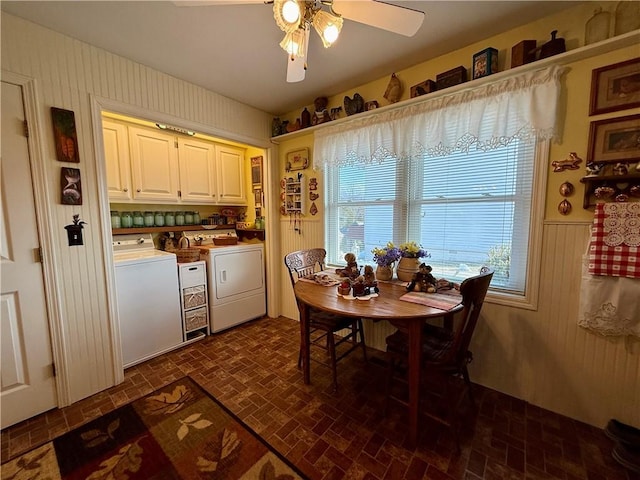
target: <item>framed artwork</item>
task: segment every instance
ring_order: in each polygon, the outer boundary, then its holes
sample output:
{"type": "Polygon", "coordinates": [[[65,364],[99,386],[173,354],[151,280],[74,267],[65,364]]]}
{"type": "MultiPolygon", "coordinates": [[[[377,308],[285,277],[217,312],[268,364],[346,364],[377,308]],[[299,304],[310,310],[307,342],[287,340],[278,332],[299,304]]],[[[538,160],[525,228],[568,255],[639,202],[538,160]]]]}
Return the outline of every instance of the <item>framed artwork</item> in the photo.
{"type": "Polygon", "coordinates": [[[64,167],[61,170],[61,203],[65,205],[82,205],[82,195],[81,184],[80,169],[64,167]]]}
{"type": "Polygon", "coordinates": [[[640,160],[640,114],[591,122],[589,140],[588,163],[595,162],[635,162],[640,160]]]}
{"type": "Polygon", "coordinates": [[[306,169],[309,164],[309,148],[303,148],[287,153],[286,158],[286,170],[289,171],[306,169]]]}
{"type": "Polygon", "coordinates": [[[633,108],[640,106],[640,57],[592,70],[592,74],[589,115],[593,115],[633,108]]]}
{"type": "Polygon", "coordinates": [[[262,207],[262,188],[254,188],[253,190],[255,207],[260,208],[258,207],[262,207]]]}
{"type": "Polygon", "coordinates": [[[57,161],[80,163],[78,151],[77,137],[74,113],[75,112],[54,107],[51,107],[52,120],[53,126],[57,161]]]}
{"type": "Polygon", "coordinates": [[[262,170],[263,156],[257,156],[255,157],[251,157],[251,172],[252,184],[255,186],[262,186],[263,180],[263,174],[262,170]]]}

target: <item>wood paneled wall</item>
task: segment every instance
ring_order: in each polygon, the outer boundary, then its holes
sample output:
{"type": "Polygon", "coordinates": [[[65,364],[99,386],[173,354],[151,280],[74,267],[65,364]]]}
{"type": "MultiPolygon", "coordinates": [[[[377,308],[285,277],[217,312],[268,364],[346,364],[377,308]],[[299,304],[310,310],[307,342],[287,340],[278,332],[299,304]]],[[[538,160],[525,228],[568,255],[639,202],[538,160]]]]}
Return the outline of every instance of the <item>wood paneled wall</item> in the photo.
{"type": "Polygon", "coordinates": [[[1,69],[35,79],[38,92],[38,122],[41,128],[43,168],[48,188],[46,209],[51,217],[52,232],[40,232],[50,239],[51,249],[44,252],[45,261],[55,262],[56,282],[51,292],[59,306],[59,318],[51,319],[54,341],[57,345],[59,362],[55,365],[66,381],[60,394],[60,405],[71,403],[111,386],[118,372],[114,372],[111,344],[114,333],[110,327],[107,290],[109,273],[105,264],[105,236],[110,239],[111,233],[101,211],[99,177],[102,166],[97,164],[94,148],[94,127],[92,123],[91,96],[99,97],[147,111],[202,125],[232,140],[255,139],[255,145],[267,145],[271,132],[271,116],[256,109],[115,55],[2,12],[1,51],[1,69]],[[59,197],[60,167],[70,165],[56,161],[50,110],[54,106],[75,111],[80,163],[71,165],[82,170],[83,205],[75,207],[61,205],[59,197]],[[84,229],[85,246],[71,248],[67,247],[64,226],[71,223],[74,213],[87,223],[84,229]]]}

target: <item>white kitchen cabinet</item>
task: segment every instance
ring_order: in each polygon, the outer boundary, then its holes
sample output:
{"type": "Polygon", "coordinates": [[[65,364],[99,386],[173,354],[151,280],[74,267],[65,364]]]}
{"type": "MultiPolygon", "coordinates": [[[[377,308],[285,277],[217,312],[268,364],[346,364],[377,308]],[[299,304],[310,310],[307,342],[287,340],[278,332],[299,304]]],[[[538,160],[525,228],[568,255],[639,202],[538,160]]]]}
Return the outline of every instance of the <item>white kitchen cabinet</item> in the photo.
{"type": "Polygon", "coordinates": [[[179,195],[182,202],[205,204],[217,203],[218,198],[217,194],[216,175],[215,145],[213,143],[191,138],[178,137],[178,152],[180,179],[179,195]]]}
{"type": "Polygon", "coordinates": [[[218,194],[218,203],[225,205],[246,205],[247,201],[245,187],[245,164],[244,149],[226,145],[216,144],[215,151],[218,194]]]}
{"type": "Polygon", "coordinates": [[[202,139],[179,135],[141,125],[103,118],[103,133],[106,163],[109,200],[113,202],[166,204],[171,203],[222,205],[246,205],[245,149],[202,139]]]}
{"type": "Polygon", "coordinates": [[[111,201],[128,201],[132,199],[131,170],[129,155],[129,147],[127,126],[121,123],[112,121],[107,119],[103,119],[103,132],[104,150],[106,162],[108,195],[111,201]]]}
{"type": "Polygon", "coordinates": [[[129,134],[130,154],[134,189],[133,194],[134,200],[147,202],[151,201],[178,202],[179,170],[178,164],[177,141],[175,136],[159,131],[136,126],[129,126],[129,134]]]}

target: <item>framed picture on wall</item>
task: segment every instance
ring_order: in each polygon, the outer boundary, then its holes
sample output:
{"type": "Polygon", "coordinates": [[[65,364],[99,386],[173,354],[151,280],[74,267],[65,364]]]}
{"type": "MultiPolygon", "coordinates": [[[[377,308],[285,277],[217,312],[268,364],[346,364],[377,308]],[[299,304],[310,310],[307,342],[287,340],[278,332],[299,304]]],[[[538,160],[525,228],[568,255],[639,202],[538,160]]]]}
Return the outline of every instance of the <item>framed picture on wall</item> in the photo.
{"type": "Polygon", "coordinates": [[[58,161],[78,163],[80,162],[78,151],[77,135],[74,112],[54,107],[51,107],[51,111],[56,151],[56,157],[58,161]]]}
{"type": "Polygon", "coordinates": [[[252,184],[255,186],[262,186],[263,180],[263,174],[262,170],[263,156],[257,156],[255,157],[251,157],[251,172],[252,184]]]}
{"type": "Polygon", "coordinates": [[[61,203],[65,205],[82,205],[82,191],[80,170],[75,168],[63,167],[61,170],[61,203]]]}
{"type": "Polygon", "coordinates": [[[640,57],[592,70],[590,105],[589,115],[593,115],[633,108],[640,106],[640,57]]]}
{"type": "Polygon", "coordinates": [[[595,162],[634,162],[640,160],[640,114],[591,122],[589,140],[588,163],[595,162]]]}

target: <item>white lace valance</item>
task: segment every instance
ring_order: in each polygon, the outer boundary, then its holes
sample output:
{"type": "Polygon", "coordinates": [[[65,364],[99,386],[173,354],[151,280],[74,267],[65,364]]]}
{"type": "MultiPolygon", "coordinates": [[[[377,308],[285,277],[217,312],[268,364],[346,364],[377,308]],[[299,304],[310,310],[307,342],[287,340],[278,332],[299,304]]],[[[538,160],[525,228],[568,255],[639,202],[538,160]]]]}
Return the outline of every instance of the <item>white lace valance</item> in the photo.
{"type": "Polygon", "coordinates": [[[314,166],[378,162],[390,157],[405,158],[420,155],[441,155],[459,151],[467,151],[472,145],[484,151],[508,144],[514,138],[529,140],[554,138],[556,134],[557,105],[560,92],[560,77],[568,68],[555,65],[547,68],[514,76],[475,88],[471,88],[403,107],[380,112],[322,128],[315,133],[314,152],[314,166]]]}

